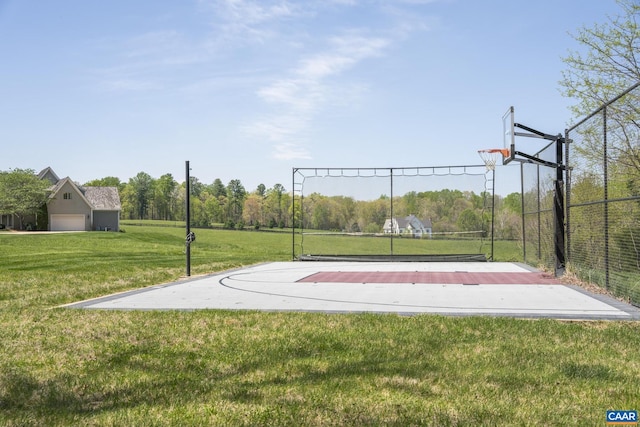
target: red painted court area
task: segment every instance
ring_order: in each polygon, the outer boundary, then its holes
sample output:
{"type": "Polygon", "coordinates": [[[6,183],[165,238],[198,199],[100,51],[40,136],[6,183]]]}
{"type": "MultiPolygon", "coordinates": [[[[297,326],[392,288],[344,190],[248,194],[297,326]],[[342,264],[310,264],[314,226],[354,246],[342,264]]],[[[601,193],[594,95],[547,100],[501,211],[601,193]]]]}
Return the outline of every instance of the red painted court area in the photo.
{"type": "Polygon", "coordinates": [[[432,284],[464,284],[468,285],[493,284],[561,284],[561,282],[550,275],[537,272],[439,272],[417,271],[413,272],[401,271],[331,271],[327,272],[320,272],[304,277],[296,282],[313,283],[409,283],[432,284]]]}

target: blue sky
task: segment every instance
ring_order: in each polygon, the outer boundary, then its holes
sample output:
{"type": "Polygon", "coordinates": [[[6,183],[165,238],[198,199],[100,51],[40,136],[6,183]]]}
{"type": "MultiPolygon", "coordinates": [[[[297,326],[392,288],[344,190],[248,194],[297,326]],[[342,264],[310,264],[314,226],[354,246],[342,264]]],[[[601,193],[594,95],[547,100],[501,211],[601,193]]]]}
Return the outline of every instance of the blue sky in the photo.
{"type": "MultiPolygon", "coordinates": [[[[113,175],[125,181],[143,171],[156,178],[170,172],[179,181],[184,180],[184,160],[190,160],[193,175],[205,183],[240,179],[250,192],[261,182],[270,187],[279,182],[290,190],[292,167],[388,167],[480,164],[477,149],[502,146],[502,115],[511,104],[516,108],[516,121],[548,133],[558,133],[574,121],[567,108],[574,101],[561,96],[558,83],[565,68],[561,58],[579,47],[569,34],[620,13],[616,1],[552,0],[525,1],[515,0],[217,0],[61,1],[0,0],[0,170],[52,167],[59,175],[81,182],[113,175]]],[[[497,193],[505,194],[519,189],[513,167],[497,173],[497,193]]]]}

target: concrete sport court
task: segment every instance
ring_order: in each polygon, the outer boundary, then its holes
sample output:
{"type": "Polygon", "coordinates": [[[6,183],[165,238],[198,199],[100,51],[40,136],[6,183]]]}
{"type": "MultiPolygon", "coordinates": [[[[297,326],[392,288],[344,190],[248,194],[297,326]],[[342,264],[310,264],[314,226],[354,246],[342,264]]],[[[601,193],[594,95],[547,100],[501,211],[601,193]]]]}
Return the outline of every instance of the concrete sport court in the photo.
{"type": "Polygon", "coordinates": [[[297,262],[267,263],[205,276],[201,276],[66,305],[73,308],[122,310],[185,310],[208,309],[321,312],[332,313],[362,312],[393,313],[407,315],[423,313],[457,316],[477,315],[585,320],[640,320],[640,309],[604,295],[591,293],[577,286],[565,285],[556,279],[522,264],[495,262],[297,262]]]}

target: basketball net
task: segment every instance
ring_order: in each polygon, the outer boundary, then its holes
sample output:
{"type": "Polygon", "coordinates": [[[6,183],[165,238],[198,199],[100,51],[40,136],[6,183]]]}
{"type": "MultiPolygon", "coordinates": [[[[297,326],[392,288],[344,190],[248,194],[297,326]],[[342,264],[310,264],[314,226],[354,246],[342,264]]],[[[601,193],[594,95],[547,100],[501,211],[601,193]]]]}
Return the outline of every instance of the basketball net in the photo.
{"type": "Polygon", "coordinates": [[[484,149],[482,150],[478,150],[478,153],[484,162],[488,171],[494,171],[497,163],[500,158],[509,157],[509,149],[484,149]]]}

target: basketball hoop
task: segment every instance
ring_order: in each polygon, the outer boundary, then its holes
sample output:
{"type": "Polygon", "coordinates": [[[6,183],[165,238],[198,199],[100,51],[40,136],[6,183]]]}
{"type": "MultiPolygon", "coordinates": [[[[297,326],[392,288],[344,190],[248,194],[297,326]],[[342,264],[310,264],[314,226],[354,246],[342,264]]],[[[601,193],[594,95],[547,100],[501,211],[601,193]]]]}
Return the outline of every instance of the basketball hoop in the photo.
{"type": "Polygon", "coordinates": [[[497,149],[486,149],[478,150],[478,153],[484,162],[486,166],[487,170],[491,171],[495,170],[496,162],[501,158],[509,157],[510,154],[510,150],[505,148],[500,149],[496,148],[497,149]]]}

